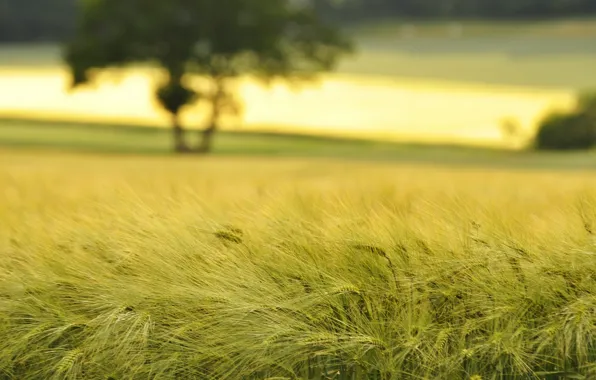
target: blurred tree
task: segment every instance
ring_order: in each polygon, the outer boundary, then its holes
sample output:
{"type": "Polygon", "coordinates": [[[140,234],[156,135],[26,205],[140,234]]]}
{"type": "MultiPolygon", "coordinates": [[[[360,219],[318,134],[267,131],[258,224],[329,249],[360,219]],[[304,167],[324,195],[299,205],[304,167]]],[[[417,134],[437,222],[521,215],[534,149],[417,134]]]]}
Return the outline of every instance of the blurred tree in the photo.
{"type": "Polygon", "coordinates": [[[517,119],[508,117],[501,120],[499,127],[502,135],[505,141],[508,145],[512,147],[516,147],[521,144],[523,144],[523,141],[526,137],[522,128],[517,119]]]}
{"type": "Polygon", "coordinates": [[[535,145],[537,149],[552,150],[590,149],[596,146],[596,93],[585,93],[579,95],[577,104],[575,108],[569,112],[556,112],[546,116],[539,126],[538,132],[535,139],[535,145]]]}
{"type": "Polygon", "coordinates": [[[267,82],[275,78],[305,79],[320,71],[331,70],[341,55],[351,50],[351,43],[336,29],[322,22],[311,5],[280,0],[83,0],[75,36],[67,45],[64,57],[71,70],[73,88],[92,80],[95,73],[104,69],[142,63],[156,64],[166,74],[163,82],[156,91],[156,99],[171,115],[176,150],[206,152],[210,150],[213,135],[218,128],[223,114],[240,112],[239,105],[230,89],[229,82],[241,75],[254,75],[267,82]],[[179,116],[181,109],[197,101],[207,102],[211,109],[207,127],[201,131],[201,144],[193,149],[186,144],[179,116]],[[188,79],[195,74],[209,81],[208,88],[194,89],[188,79]]]}

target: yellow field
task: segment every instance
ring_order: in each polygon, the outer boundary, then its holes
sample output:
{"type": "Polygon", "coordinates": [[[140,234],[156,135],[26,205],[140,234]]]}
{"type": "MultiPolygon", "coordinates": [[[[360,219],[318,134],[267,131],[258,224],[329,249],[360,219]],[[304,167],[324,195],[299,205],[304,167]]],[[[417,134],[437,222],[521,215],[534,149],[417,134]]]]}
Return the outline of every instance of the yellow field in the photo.
{"type": "MultiPolygon", "coordinates": [[[[317,84],[308,85],[296,92],[279,82],[270,89],[248,79],[240,82],[238,90],[245,104],[245,112],[239,126],[237,122],[228,123],[227,128],[270,129],[348,136],[367,136],[392,140],[408,140],[438,142],[498,143],[501,139],[500,125],[504,119],[514,120],[530,134],[538,119],[553,107],[569,107],[575,94],[571,91],[488,85],[472,85],[453,82],[346,75],[328,75],[317,84]]],[[[151,99],[152,77],[150,72],[138,70],[117,82],[103,81],[99,87],[68,94],[66,90],[67,76],[62,69],[21,69],[0,68],[0,111],[12,114],[65,119],[141,123],[159,126],[164,124],[165,117],[151,99]]],[[[194,108],[185,115],[186,122],[191,126],[201,125],[202,110],[194,108]]]]}
{"type": "Polygon", "coordinates": [[[5,379],[318,379],[544,379],[546,373],[577,378],[595,378],[596,242],[595,238],[596,180],[592,174],[573,173],[438,169],[421,166],[353,164],[316,160],[154,158],[30,153],[0,151],[0,374],[5,379]]]}

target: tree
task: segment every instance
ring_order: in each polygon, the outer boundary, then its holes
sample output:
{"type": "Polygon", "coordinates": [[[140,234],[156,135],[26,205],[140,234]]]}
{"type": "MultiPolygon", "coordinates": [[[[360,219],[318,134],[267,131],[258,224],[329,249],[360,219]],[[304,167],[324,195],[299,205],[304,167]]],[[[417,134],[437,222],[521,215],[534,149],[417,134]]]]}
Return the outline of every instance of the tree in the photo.
{"type": "Polygon", "coordinates": [[[537,149],[548,150],[559,150],[590,149],[596,146],[596,93],[589,92],[580,94],[575,108],[567,112],[555,112],[548,115],[542,121],[539,126],[535,141],[535,145],[537,149]]]}
{"type": "Polygon", "coordinates": [[[210,152],[214,133],[218,130],[222,115],[240,112],[240,106],[229,86],[231,81],[243,75],[254,75],[267,83],[275,78],[310,78],[318,72],[332,69],[342,54],[350,52],[352,45],[338,30],[322,21],[310,3],[300,3],[282,0],[83,0],[75,36],[67,45],[64,57],[71,70],[73,88],[93,80],[96,73],[108,68],[120,68],[141,63],[150,63],[158,66],[165,75],[155,94],[157,100],[170,115],[176,151],[210,152]],[[201,132],[201,143],[193,148],[186,144],[179,116],[182,108],[198,101],[204,102],[210,106],[208,125],[201,132]],[[209,85],[204,88],[195,88],[189,81],[194,75],[205,79],[209,85]]]}

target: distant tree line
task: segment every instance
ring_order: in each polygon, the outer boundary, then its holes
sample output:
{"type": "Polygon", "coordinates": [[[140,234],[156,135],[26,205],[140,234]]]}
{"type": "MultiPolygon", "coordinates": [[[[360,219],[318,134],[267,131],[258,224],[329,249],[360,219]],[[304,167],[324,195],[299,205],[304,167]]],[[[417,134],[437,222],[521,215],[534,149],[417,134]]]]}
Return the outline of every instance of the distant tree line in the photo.
{"type": "Polygon", "coordinates": [[[0,0],[0,42],[25,42],[48,41],[58,41],[63,40],[71,36],[74,30],[77,11],[77,2],[81,0],[0,0]]]}
{"type": "Polygon", "coordinates": [[[548,115],[541,121],[534,144],[537,149],[546,150],[564,150],[593,149],[596,145],[596,93],[592,92],[588,92],[580,94],[575,108],[564,112],[560,111],[554,112],[548,115]]]}
{"type": "Polygon", "coordinates": [[[490,19],[522,19],[553,18],[596,14],[596,0],[591,0],[314,0],[322,13],[338,22],[360,22],[381,19],[401,18],[406,19],[471,19],[475,18],[490,19]]]}
{"type": "MultiPolygon", "coordinates": [[[[293,0],[298,1],[314,1],[318,10],[328,19],[343,23],[365,22],[381,18],[425,18],[429,19],[452,18],[548,18],[592,14],[596,14],[596,0],[390,0],[293,0]]],[[[0,42],[59,41],[68,38],[73,34],[77,11],[77,3],[83,0],[0,0],[0,42]]]]}

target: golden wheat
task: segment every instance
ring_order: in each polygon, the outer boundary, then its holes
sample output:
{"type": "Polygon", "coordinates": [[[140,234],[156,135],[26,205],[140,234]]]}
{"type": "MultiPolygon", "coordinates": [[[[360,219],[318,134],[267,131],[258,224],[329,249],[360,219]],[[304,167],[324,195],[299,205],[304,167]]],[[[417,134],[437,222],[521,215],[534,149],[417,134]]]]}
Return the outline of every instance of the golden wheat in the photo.
{"type": "Polygon", "coordinates": [[[268,378],[361,379],[530,379],[591,378],[596,367],[596,240],[593,233],[596,220],[596,180],[591,173],[450,168],[310,160],[229,158],[97,157],[91,155],[37,154],[5,151],[0,153],[0,379],[149,379],[264,379],[268,378]]]}

